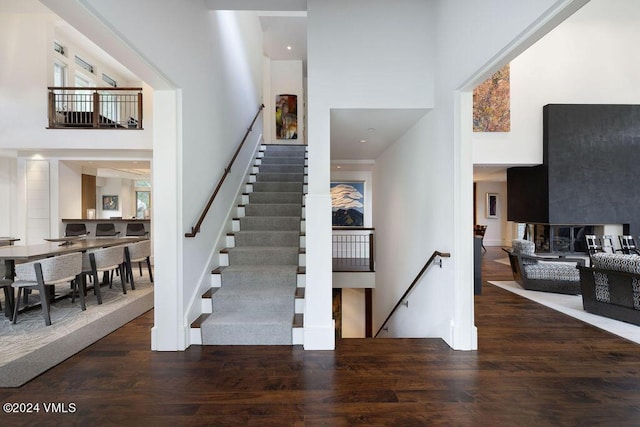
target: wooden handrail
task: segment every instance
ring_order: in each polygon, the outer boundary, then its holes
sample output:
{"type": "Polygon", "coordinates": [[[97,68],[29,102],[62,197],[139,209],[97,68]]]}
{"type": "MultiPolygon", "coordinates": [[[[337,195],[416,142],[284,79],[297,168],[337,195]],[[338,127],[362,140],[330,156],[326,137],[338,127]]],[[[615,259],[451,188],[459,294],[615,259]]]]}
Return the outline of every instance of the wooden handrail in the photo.
{"type": "Polygon", "coordinates": [[[415,287],[422,276],[428,268],[434,261],[438,257],[444,258],[448,258],[451,256],[450,253],[443,253],[435,250],[429,259],[415,278],[409,287],[398,301],[377,332],[374,337],[375,339],[382,330],[383,330],[387,323],[400,305],[401,305],[403,301],[413,289],[415,287]]]}
{"type": "Polygon", "coordinates": [[[188,233],[185,233],[185,237],[191,238],[196,236],[196,235],[200,230],[201,225],[205,218],[215,198],[228,174],[230,171],[233,164],[245,142],[249,134],[252,130],[252,128],[259,115],[264,107],[264,104],[261,104],[249,127],[245,132],[244,136],[231,160],[225,169],[222,176],[216,186],[197,222],[195,226],[192,227],[192,231],[188,233]]]}

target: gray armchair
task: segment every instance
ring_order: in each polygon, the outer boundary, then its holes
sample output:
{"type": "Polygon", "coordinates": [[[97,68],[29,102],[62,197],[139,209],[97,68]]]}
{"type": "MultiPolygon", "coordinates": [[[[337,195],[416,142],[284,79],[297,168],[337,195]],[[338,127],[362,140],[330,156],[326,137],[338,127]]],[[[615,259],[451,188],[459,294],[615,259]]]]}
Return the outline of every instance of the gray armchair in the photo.
{"type": "Polygon", "coordinates": [[[508,253],[514,280],[527,290],[532,290],[568,294],[580,294],[581,290],[580,283],[580,275],[577,265],[585,266],[585,259],[576,258],[541,257],[535,254],[535,244],[530,241],[516,238],[512,243],[512,250],[504,249],[508,253]]]}

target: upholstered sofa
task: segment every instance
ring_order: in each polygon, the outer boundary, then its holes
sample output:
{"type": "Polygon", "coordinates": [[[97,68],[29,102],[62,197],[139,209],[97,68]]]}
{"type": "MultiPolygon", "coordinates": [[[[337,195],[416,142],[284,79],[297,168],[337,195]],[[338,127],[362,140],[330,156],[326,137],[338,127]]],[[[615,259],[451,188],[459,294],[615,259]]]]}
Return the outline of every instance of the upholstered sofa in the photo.
{"type": "Polygon", "coordinates": [[[603,253],[593,253],[591,257],[591,267],[579,267],[582,291],[583,306],[586,311],[603,316],[627,322],[640,325],[640,256],[634,255],[603,253]]]}
{"type": "Polygon", "coordinates": [[[580,258],[545,257],[535,255],[535,244],[530,241],[516,238],[512,243],[512,249],[504,249],[509,255],[514,280],[527,290],[532,290],[568,294],[580,294],[581,290],[579,271],[577,265],[585,266],[585,260],[580,258]]]}

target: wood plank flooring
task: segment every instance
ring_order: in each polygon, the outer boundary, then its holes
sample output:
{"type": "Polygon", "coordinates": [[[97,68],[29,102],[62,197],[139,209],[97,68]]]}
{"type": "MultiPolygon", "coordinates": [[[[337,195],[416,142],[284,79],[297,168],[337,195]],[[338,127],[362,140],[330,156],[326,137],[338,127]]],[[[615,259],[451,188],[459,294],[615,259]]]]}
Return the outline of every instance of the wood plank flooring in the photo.
{"type": "Polygon", "coordinates": [[[479,336],[479,350],[471,352],[453,351],[439,339],[338,339],[335,351],[305,351],[298,347],[192,347],[184,352],[150,352],[150,331],[153,313],[149,312],[19,389],[0,389],[0,402],[41,402],[39,414],[0,414],[0,425],[129,425],[302,426],[413,426],[436,425],[476,426],[550,426],[567,425],[640,426],[640,346],[486,283],[486,280],[510,280],[509,268],[492,260],[505,257],[501,250],[489,247],[483,258],[483,294],[476,297],[476,320],[479,336]],[[43,412],[42,402],[74,403],[76,412],[56,415],[43,412]]]}

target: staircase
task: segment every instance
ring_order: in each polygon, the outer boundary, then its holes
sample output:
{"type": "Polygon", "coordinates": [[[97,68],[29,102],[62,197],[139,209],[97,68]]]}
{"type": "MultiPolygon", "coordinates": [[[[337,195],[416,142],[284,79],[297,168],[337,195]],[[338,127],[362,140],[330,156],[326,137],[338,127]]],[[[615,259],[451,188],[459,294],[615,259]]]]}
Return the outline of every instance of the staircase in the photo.
{"type": "Polygon", "coordinates": [[[233,220],[233,232],[227,236],[227,248],[220,252],[220,267],[212,272],[213,289],[204,296],[203,311],[212,313],[200,322],[202,345],[283,345],[302,344],[301,318],[304,302],[303,274],[304,258],[304,217],[303,196],[305,184],[306,145],[266,145],[258,158],[243,198],[242,205],[238,206],[238,218],[233,220]]]}

